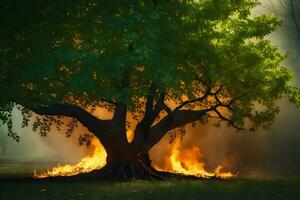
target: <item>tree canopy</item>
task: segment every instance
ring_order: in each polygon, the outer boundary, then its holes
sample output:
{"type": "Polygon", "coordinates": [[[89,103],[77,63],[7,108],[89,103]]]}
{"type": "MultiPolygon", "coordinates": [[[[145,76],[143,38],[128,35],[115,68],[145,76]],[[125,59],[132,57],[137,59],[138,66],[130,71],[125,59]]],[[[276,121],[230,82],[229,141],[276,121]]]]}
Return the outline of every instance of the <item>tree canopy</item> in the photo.
{"type": "MultiPolygon", "coordinates": [[[[12,131],[12,110],[17,104],[23,115],[23,125],[27,127],[32,111],[37,113],[40,108],[68,105],[77,106],[91,112],[94,107],[101,106],[113,111],[119,101],[124,104],[137,121],[142,121],[149,107],[161,105],[155,118],[157,124],[159,124],[159,113],[165,112],[163,116],[168,115],[177,120],[176,113],[188,111],[201,111],[205,113],[198,119],[205,123],[210,118],[225,122],[239,130],[254,130],[259,127],[268,127],[279,110],[275,100],[286,97],[299,106],[299,88],[292,86],[293,76],[292,72],[281,64],[285,57],[266,37],[283,23],[274,16],[264,15],[253,17],[250,11],[259,4],[259,0],[176,0],[164,1],[160,0],[114,1],[95,0],[61,1],[55,0],[37,1],[20,1],[2,0],[0,13],[0,66],[0,94],[0,117],[2,122],[8,126],[9,135],[18,140],[18,135],[12,131]]],[[[33,129],[39,129],[43,136],[48,132],[52,123],[61,124],[57,118],[45,118],[34,123],[33,129]]],[[[196,121],[196,117],[185,122],[196,121]]],[[[64,114],[57,112],[58,116],[64,114]]]]}

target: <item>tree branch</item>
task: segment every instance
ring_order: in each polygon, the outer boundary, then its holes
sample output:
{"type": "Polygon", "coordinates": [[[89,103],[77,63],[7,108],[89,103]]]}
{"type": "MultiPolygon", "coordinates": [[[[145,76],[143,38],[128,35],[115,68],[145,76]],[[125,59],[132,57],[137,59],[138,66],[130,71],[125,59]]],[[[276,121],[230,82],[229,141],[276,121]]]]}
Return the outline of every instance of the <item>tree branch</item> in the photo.
{"type": "Polygon", "coordinates": [[[115,121],[117,125],[118,125],[124,129],[126,128],[126,121],[127,109],[127,105],[122,102],[117,102],[116,106],[115,107],[115,111],[113,117],[113,121],[115,121]]]}
{"type": "MultiPolygon", "coordinates": [[[[218,118],[222,120],[227,122],[238,131],[244,131],[245,129],[240,127],[237,125],[230,119],[224,116],[216,109],[214,109],[214,111],[218,116],[218,118]]],[[[214,118],[216,117],[209,116],[209,117],[214,118]]]]}
{"type": "MultiPolygon", "coordinates": [[[[216,101],[216,105],[213,105],[209,108],[201,110],[183,110],[181,105],[174,110],[171,115],[168,115],[162,119],[154,126],[149,128],[149,132],[150,138],[146,144],[147,150],[150,150],[167,132],[176,128],[198,120],[202,117],[209,114],[209,112],[215,112],[221,120],[229,122],[232,126],[238,130],[245,130],[237,125],[230,119],[222,115],[216,108],[223,107],[227,107],[231,112],[235,112],[230,106],[235,102],[241,98],[245,96],[260,83],[256,84],[244,93],[234,98],[228,103],[224,103],[219,99],[218,95],[224,87],[220,86],[216,91],[212,93],[210,89],[210,92],[206,95],[211,95],[215,97],[216,101]]],[[[186,105],[190,102],[192,103],[198,100],[205,98],[205,95],[198,99],[187,101],[187,103],[184,102],[183,104],[186,105]]]]}
{"type": "MultiPolygon", "coordinates": [[[[149,129],[159,114],[163,109],[167,109],[168,111],[171,110],[166,108],[168,108],[164,103],[165,95],[163,94],[162,93],[154,106],[154,96],[148,96],[146,104],[145,113],[143,119],[137,124],[136,128],[135,133],[141,134],[141,132],[143,132],[145,133],[147,129],[149,129]]],[[[154,89],[153,87],[152,89],[154,89]]]]}
{"type": "MultiPolygon", "coordinates": [[[[121,129],[120,134],[124,134],[120,137],[126,137],[126,122],[127,110],[128,108],[125,102],[123,102],[123,99],[119,99],[115,105],[115,109],[113,117],[113,120],[117,126],[121,129]]],[[[124,70],[122,73],[122,74],[119,87],[120,92],[121,92],[129,87],[130,87],[130,81],[128,71],[128,69],[124,69],[124,70]]],[[[130,45],[129,50],[130,52],[132,47],[132,45],[130,45]]]]}
{"type": "Polygon", "coordinates": [[[154,98],[150,96],[147,100],[146,107],[146,109],[144,117],[137,125],[135,129],[135,137],[133,143],[132,141],[132,145],[137,147],[141,145],[138,145],[142,143],[149,139],[149,130],[152,125],[156,119],[159,115],[159,114],[162,110],[166,110],[166,111],[169,115],[173,112],[172,111],[164,102],[165,98],[165,94],[161,93],[155,105],[153,105],[154,103],[154,98]],[[152,105],[148,105],[147,104],[148,103],[150,104],[150,101],[152,105]]]}
{"type": "Polygon", "coordinates": [[[157,88],[154,84],[151,84],[150,89],[149,93],[150,91],[150,93],[147,98],[146,103],[146,105],[144,117],[143,121],[145,118],[145,120],[151,115],[153,111],[155,95],[157,88]]]}
{"type": "Polygon", "coordinates": [[[212,106],[211,108],[197,111],[193,110],[178,110],[173,112],[171,116],[169,115],[165,117],[158,123],[154,126],[149,129],[149,133],[150,137],[148,143],[147,141],[146,145],[147,150],[150,150],[156,143],[160,141],[163,136],[169,131],[181,126],[183,126],[187,124],[195,121],[198,120],[209,112],[216,108],[218,106],[212,106]]]}
{"type": "Polygon", "coordinates": [[[230,100],[230,102],[226,105],[230,107],[230,106],[238,100],[242,98],[243,97],[245,97],[248,93],[249,95],[249,91],[250,92],[257,86],[262,82],[260,82],[255,84],[251,87],[250,88],[250,89],[234,98],[230,100]]]}
{"type": "Polygon", "coordinates": [[[110,104],[115,105],[118,103],[112,100],[108,100],[103,98],[100,98],[99,100],[106,103],[110,104]]]}
{"type": "Polygon", "coordinates": [[[174,109],[174,111],[178,111],[179,110],[185,106],[189,104],[190,104],[203,101],[204,100],[209,96],[209,92],[206,92],[203,96],[195,99],[186,101],[181,104],[174,109]]]}
{"type": "Polygon", "coordinates": [[[56,116],[63,116],[75,118],[77,120],[90,131],[94,133],[96,135],[101,138],[100,136],[99,130],[104,129],[108,126],[111,121],[112,120],[102,120],[96,117],[82,108],[78,106],[72,105],[58,104],[54,104],[50,106],[44,107],[39,107],[35,108],[33,107],[29,108],[21,104],[19,104],[29,109],[39,115],[56,116]]]}

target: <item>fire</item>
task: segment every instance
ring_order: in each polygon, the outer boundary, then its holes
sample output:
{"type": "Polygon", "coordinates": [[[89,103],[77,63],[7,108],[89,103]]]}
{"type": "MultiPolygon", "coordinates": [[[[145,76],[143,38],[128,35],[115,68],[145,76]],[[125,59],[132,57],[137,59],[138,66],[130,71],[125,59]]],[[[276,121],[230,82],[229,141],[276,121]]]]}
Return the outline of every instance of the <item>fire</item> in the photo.
{"type": "Polygon", "coordinates": [[[107,155],[105,150],[103,146],[98,139],[94,138],[93,138],[91,142],[92,154],[85,157],[80,160],[77,164],[73,165],[69,164],[61,166],[58,165],[58,166],[51,169],[46,172],[39,174],[34,173],[33,177],[38,178],[42,178],[60,176],[73,176],[82,173],[87,173],[92,171],[93,170],[102,168],[106,163],[106,157],[107,155]]]}
{"type": "Polygon", "coordinates": [[[232,172],[223,172],[223,168],[225,168],[221,165],[217,166],[213,172],[210,172],[205,169],[205,163],[198,160],[203,160],[203,156],[199,148],[197,147],[193,147],[189,149],[184,150],[180,150],[180,140],[176,140],[173,145],[170,157],[166,157],[166,163],[164,167],[155,166],[156,169],[161,171],[165,171],[182,174],[187,175],[195,176],[205,178],[209,178],[216,177],[224,179],[232,178],[237,176],[237,174],[233,174],[232,172]]]}
{"type": "MultiPolygon", "coordinates": [[[[88,173],[94,170],[99,169],[105,166],[107,154],[103,146],[97,138],[93,138],[91,142],[91,146],[92,150],[91,149],[92,154],[85,157],[80,160],[77,164],[73,165],[69,164],[61,166],[60,165],[40,174],[34,173],[33,177],[38,178],[42,178],[60,176],[73,176],[82,173],[88,173]]],[[[126,133],[127,134],[127,138],[129,143],[133,140],[134,136],[134,135],[133,131],[129,129],[126,133]]]]}
{"type": "MultiPolygon", "coordinates": [[[[176,140],[172,146],[171,155],[166,158],[166,164],[162,167],[154,166],[157,170],[183,174],[188,175],[196,176],[206,178],[217,177],[225,179],[234,177],[237,175],[230,172],[224,172],[222,165],[217,166],[213,172],[210,172],[205,169],[205,163],[198,160],[203,160],[203,155],[198,147],[194,147],[187,149],[181,150],[180,145],[181,147],[180,140],[176,140]]],[[[106,163],[106,158],[107,154],[103,146],[97,138],[93,138],[91,142],[92,153],[81,159],[78,163],[73,165],[69,164],[61,166],[60,165],[40,174],[34,173],[33,177],[38,178],[42,178],[60,176],[73,176],[82,173],[87,173],[93,170],[102,168],[106,163]]],[[[131,142],[134,136],[132,131],[128,131],[127,134],[129,142],[131,142]]]]}
{"type": "Polygon", "coordinates": [[[134,137],[134,132],[130,129],[126,131],[126,134],[128,142],[131,143],[133,141],[134,137]]]}

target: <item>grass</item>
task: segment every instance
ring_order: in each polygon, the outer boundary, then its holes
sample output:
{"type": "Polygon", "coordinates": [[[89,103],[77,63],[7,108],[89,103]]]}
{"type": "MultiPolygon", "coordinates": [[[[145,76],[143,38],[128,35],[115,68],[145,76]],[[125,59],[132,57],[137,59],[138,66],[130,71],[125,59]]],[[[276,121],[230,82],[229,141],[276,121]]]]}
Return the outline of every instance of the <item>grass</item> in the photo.
{"type": "MultiPolygon", "coordinates": [[[[47,169],[50,169],[58,165],[56,162],[33,162],[35,161],[30,162],[26,161],[20,162],[20,160],[1,160],[0,158],[0,180],[1,178],[18,177],[29,177],[33,175],[34,171],[38,172],[36,173],[41,173],[47,171],[47,169]]],[[[62,166],[65,163],[61,163],[62,166]]]]}
{"type": "Polygon", "coordinates": [[[43,200],[49,199],[54,200],[58,199],[65,200],[103,200],[107,199],[112,200],[116,199],[129,200],[141,199],[146,200],[160,199],[167,200],[187,200],[192,199],[196,200],[201,199],[209,200],[218,199],[228,199],[232,200],[237,199],[249,200],[260,199],[264,200],[269,199],[275,200],[288,199],[300,199],[300,179],[263,180],[232,180],[228,181],[216,180],[179,180],[157,181],[140,181],[118,182],[85,181],[83,182],[34,180],[35,179],[0,179],[0,199],[21,200],[43,200]]]}
{"type": "Polygon", "coordinates": [[[23,178],[32,175],[33,170],[43,171],[51,164],[31,163],[13,163],[0,163],[0,200],[80,200],[115,200],[113,199],[132,200],[138,199],[145,200],[183,200],[199,200],[197,199],[212,200],[216,199],[221,200],[232,200],[237,199],[241,200],[270,199],[274,200],[293,199],[300,199],[300,178],[290,178],[271,180],[245,179],[224,180],[181,180],[153,181],[142,181],[118,182],[84,181],[64,180],[42,180],[23,178]]]}

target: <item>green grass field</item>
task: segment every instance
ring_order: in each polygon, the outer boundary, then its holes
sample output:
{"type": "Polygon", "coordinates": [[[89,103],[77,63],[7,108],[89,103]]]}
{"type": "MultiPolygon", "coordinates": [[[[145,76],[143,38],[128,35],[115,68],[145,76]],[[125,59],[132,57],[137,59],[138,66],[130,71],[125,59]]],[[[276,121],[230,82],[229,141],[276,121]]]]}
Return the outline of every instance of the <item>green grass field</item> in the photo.
{"type": "Polygon", "coordinates": [[[96,200],[131,199],[154,200],[152,199],[172,200],[203,199],[208,200],[219,199],[229,199],[250,200],[259,199],[263,200],[270,199],[274,200],[289,199],[300,199],[300,179],[263,180],[243,180],[239,179],[227,181],[217,180],[185,180],[149,181],[112,182],[90,181],[79,182],[63,181],[50,181],[27,179],[0,179],[0,200],[41,200],[45,199],[78,200],[96,200]]]}

